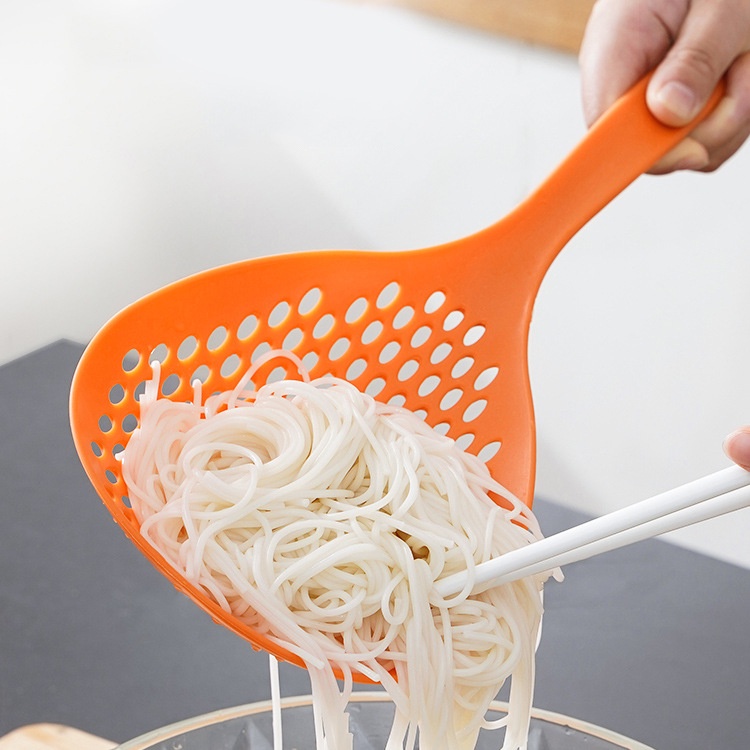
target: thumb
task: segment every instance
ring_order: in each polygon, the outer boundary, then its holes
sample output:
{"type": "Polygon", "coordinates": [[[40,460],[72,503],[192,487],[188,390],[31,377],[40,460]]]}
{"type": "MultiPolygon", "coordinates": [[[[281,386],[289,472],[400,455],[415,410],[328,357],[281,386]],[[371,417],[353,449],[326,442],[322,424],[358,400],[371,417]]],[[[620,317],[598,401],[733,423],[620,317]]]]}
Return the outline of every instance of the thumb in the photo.
{"type": "Polygon", "coordinates": [[[687,124],[700,112],[720,79],[745,46],[745,31],[747,27],[740,17],[749,15],[746,3],[730,0],[720,3],[703,0],[692,3],[675,43],[655,72],[648,89],[647,96],[648,105],[655,116],[667,125],[680,126],[687,124]]]}
{"type": "Polygon", "coordinates": [[[724,449],[728,457],[740,466],[750,471],[750,426],[739,429],[728,436],[724,442],[724,449]]]}

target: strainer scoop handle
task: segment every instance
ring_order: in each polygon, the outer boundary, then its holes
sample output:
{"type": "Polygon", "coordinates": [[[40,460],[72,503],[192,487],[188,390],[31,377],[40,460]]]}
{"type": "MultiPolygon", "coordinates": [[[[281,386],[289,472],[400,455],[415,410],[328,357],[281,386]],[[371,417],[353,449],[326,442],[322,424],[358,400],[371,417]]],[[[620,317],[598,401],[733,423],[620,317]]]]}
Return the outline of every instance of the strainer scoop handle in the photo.
{"type": "MultiPolygon", "coordinates": [[[[513,240],[518,252],[517,262],[524,265],[540,284],[548,267],[563,247],[585,224],[629,185],[682,140],[715,109],[725,90],[725,82],[721,81],[700,114],[688,125],[681,127],[668,126],[659,121],[648,108],[645,94],[652,75],[648,75],[613,104],[590,129],[579,143],[537,189],[503,219],[474,236],[489,250],[495,245],[513,240]]],[[[493,264],[491,252],[486,263],[493,264]]]]}

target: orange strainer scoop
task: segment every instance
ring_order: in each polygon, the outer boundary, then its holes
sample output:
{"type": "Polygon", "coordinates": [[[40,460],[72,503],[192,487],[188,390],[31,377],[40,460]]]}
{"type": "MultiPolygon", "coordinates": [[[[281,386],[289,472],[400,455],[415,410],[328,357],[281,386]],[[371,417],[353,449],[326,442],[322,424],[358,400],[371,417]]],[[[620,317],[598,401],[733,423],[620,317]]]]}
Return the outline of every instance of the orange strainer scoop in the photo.
{"type": "MultiPolygon", "coordinates": [[[[216,619],[258,647],[300,665],[301,661],[225,612],[163,561],[140,535],[116,457],[138,423],[137,396],[151,375],[150,360],[161,361],[163,395],[176,400],[190,400],[194,378],[204,381],[204,394],[231,389],[249,364],[270,349],[284,348],[298,353],[314,378],[327,373],[343,377],[381,400],[402,403],[486,461],[496,479],[531,505],[535,466],[534,419],[527,367],[527,339],[534,300],[546,270],[565,243],[598,211],[689,132],[663,126],[652,117],[645,105],[645,79],[613,106],[545,183],[505,219],[468,238],[427,249],[399,252],[323,251],[259,258],[206,271],[167,286],[126,307],[100,330],[84,353],[74,377],[71,396],[72,432],[87,474],[121,528],[158,569],[216,619]]],[[[253,381],[285,376],[271,365],[253,381]]],[[[718,90],[707,110],[719,100],[718,90]]]]}

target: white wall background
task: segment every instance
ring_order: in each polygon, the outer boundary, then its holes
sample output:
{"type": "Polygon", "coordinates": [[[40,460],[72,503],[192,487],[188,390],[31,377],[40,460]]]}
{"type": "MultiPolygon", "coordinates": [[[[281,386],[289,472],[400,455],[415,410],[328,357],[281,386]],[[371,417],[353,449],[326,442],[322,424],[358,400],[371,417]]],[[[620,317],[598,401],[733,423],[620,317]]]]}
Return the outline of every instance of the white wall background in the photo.
{"type": "MultiPolygon", "coordinates": [[[[572,57],[460,28],[383,6],[351,4],[335,0],[151,0],[6,0],[0,7],[0,240],[4,257],[0,283],[0,362],[12,359],[62,336],[85,342],[116,309],[171,280],[214,265],[270,252],[328,247],[399,249],[434,244],[473,232],[499,218],[531,190],[583,134],[577,64],[572,57]]],[[[538,493],[592,513],[606,512],[726,465],[719,443],[727,432],[750,419],[748,327],[750,320],[747,184],[750,152],[746,149],[717,174],[642,178],[580,233],[557,260],[542,287],[532,332],[531,363],[539,431],[538,493]]],[[[674,542],[750,567],[750,511],[670,535],[674,542]]]]}

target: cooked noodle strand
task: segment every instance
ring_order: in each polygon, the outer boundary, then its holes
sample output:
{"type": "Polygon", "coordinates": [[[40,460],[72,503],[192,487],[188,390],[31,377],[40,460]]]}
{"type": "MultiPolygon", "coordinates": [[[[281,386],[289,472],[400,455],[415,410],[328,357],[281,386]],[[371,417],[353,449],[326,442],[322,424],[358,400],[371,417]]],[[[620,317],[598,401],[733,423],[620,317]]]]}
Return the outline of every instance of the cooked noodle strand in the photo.
{"type": "Polygon", "coordinates": [[[498,724],[507,725],[503,750],[523,750],[526,746],[534,673],[534,652],[540,623],[542,575],[471,595],[471,580],[460,594],[442,598],[433,588],[434,581],[466,568],[470,578],[475,564],[534,541],[541,535],[532,513],[489,475],[485,466],[405,409],[379,403],[345,381],[330,377],[310,380],[293,354],[281,353],[301,370],[302,380],[285,380],[248,390],[260,363],[246,373],[234,391],[214,395],[201,404],[201,386],[194,385],[195,404],[181,404],[158,398],[159,366],[140,401],[140,424],[120,456],[130,500],[144,537],[172,566],[226,610],[297,655],[310,670],[314,701],[316,742],[319,750],[347,750],[353,746],[345,711],[354,672],[383,683],[397,708],[386,750],[414,746],[418,732],[421,750],[465,750],[473,748],[489,704],[511,675],[510,715],[498,724]],[[333,668],[345,675],[343,688],[338,687],[333,668]]]}

